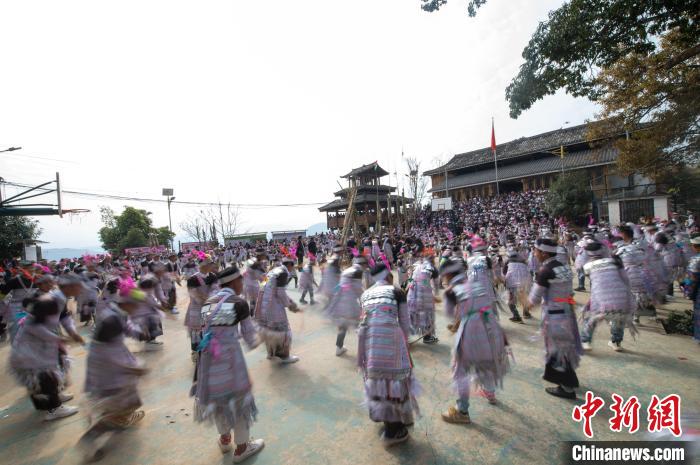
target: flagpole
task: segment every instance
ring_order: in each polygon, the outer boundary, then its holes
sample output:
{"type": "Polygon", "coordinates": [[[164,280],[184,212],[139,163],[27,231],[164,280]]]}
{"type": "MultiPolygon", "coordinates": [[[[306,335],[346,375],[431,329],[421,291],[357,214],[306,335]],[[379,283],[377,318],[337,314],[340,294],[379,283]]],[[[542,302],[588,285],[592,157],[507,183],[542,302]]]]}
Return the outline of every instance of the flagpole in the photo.
{"type": "MultiPolygon", "coordinates": [[[[492,148],[493,150],[495,171],[496,185],[497,196],[500,196],[499,181],[498,175],[497,156],[497,150],[495,145],[494,143],[492,148]]],[[[492,142],[495,142],[495,136],[494,119],[492,116],[492,142]]]]}
{"type": "Polygon", "coordinates": [[[560,147],[560,154],[561,168],[562,176],[564,173],[564,149],[562,144],[560,147]]]}

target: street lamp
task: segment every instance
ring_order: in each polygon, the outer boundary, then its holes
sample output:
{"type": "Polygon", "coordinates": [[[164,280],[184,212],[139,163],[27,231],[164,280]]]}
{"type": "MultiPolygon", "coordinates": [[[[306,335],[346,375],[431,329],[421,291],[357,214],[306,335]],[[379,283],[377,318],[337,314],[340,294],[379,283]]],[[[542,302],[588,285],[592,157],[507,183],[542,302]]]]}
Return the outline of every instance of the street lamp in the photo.
{"type": "MultiPolygon", "coordinates": [[[[172,235],[171,209],[171,204],[175,197],[173,196],[174,192],[174,188],[162,188],[162,195],[167,197],[167,202],[168,211],[169,225],[169,230],[172,235]]],[[[171,237],[171,250],[174,250],[174,241],[171,237]]]]}
{"type": "Polygon", "coordinates": [[[0,154],[2,152],[9,152],[19,150],[23,147],[11,147],[9,148],[4,150],[0,150],[0,154]]]}

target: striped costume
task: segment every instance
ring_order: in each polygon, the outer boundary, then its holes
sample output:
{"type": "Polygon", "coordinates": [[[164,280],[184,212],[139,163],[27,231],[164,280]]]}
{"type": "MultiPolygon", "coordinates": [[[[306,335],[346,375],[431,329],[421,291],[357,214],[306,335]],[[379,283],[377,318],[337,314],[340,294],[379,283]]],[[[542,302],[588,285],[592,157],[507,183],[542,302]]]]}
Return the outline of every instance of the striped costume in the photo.
{"type": "Polygon", "coordinates": [[[380,281],[362,294],[361,303],[363,312],[358,335],[358,364],[363,373],[365,395],[370,417],[374,422],[391,422],[409,424],[414,422],[414,412],[418,413],[418,406],[415,396],[417,387],[413,375],[413,368],[407,345],[407,339],[410,329],[409,317],[403,292],[384,281],[380,281]]]}
{"type": "Polygon", "coordinates": [[[602,320],[607,320],[611,325],[611,342],[616,343],[622,342],[625,326],[635,334],[635,328],[632,320],[636,306],[635,300],[630,290],[629,281],[621,260],[616,258],[605,258],[593,259],[584,265],[584,272],[590,277],[591,287],[590,300],[584,311],[583,319],[584,323],[581,337],[583,342],[590,342],[597,324],[602,320]]]}
{"type": "Polygon", "coordinates": [[[580,339],[572,295],[572,284],[573,276],[569,267],[557,261],[553,256],[543,262],[536,276],[535,282],[530,293],[529,300],[532,305],[542,304],[542,332],[545,344],[546,360],[544,379],[553,383],[570,388],[576,388],[579,384],[575,371],[579,364],[583,350],[580,339]]]}
{"type": "Polygon", "coordinates": [[[189,296],[189,304],[185,315],[184,324],[189,330],[191,349],[194,353],[201,340],[201,332],[202,328],[201,311],[202,306],[209,296],[214,286],[215,279],[215,275],[211,273],[207,275],[198,272],[187,279],[187,288],[189,296]]]}
{"type": "Polygon", "coordinates": [[[493,313],[494,306],[493,301],[479,280],[470,281],[462,274],[458,274],[450,280],[450,291],[453,295],[455,319],[459,319],[459,327],[456,334],[453,356],[453,379],[459,398],[458,403],[461,411],[467,411],[472,379],[485,391],[487,396],[493,397],[496,387],[501,387],[508,365],[505,335],[493,313]]]}
{"type": "Polygon", "coordinates": [[[412,277],[412,281],[408,287],[407,300],[411,323],[411,329],[414,334],[433,334],[435,330],[435,303],[431,281],[439,275],[430,260],[426,259],[416,265],[412,277]]]}
{"type": "Polygon", "coordinates": [[[251,319],[247,302],[228,288],[223,288],[205,302],[201,310],[204,334],[197,363],[195,380],[191,392],[195,399],[194,418],[197,422],[210,421],[216,424],[219,434],[226,435],[233,429],[237,445],[248,441],[249,429],[257,415],[257,409],[252,392],[252,385],[239,339],[243,338],[250,349],[254,348],[257,343],[255,327],[251,319]]]}
{"type": "Polygon", "coordinates": [[[286,311],[286,307],[295,308],[285,289],[290,279],[290,274],[285,266],[281,265],[276,267],[267,274],[267,280],[257,300],[258,306],[255,317],[260,329],[260,336],[267,346],[268,358],[277,357],[284,359],[288,357],[292,341],[292,334],[286,311]]]}

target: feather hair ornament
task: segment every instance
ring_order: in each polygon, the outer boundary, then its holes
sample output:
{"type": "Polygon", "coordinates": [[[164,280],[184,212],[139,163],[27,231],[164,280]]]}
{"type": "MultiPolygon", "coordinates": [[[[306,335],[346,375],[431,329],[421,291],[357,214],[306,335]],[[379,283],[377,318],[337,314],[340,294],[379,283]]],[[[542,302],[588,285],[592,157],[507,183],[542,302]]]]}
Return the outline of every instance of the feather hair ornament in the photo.
{"type": "Polygon", "coordinates": [[[120,278],[118,288],[120,296],[124,297],[128,296],[131,291],[137,287],[134,281],[130,276],[120,278]]]}

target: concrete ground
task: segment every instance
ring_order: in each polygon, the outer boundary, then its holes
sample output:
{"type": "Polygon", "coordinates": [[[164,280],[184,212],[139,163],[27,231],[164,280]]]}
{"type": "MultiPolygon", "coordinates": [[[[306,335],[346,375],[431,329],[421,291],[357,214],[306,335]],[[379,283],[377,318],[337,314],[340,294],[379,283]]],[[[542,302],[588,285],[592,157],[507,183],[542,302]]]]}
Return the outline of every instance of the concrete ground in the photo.
{"type": "MultiPolygon", "coordinates": [[[[266,439],[266,449],[245,463],[256,464],[428,464],[558,464],[560,441],[585,439],[580,425],[571,419],[571,412],[587,389],[606,400],[606,407],[592,420],[596,440],[643,439],[645,433],[612,433],[607,426],[612,392],[627,398],[635,394],[642,403],[640,418],[642,432],[646,427],[646,409],[651,395],[681,394],[683,414],[700,411],[700,347],[687,336],[665,335],[659,325],[643,319],[636,342],[626,335],[625,351],[617,354],[607,347],[608,327],[600,324],[593,344],[594,350],[583,358],[578,374],[582,385],[578,401],[559,400],[543,392],[543,341],[533,339],[539,326],[539,310],[527,324],[513,324],[503,317],[501,321],[514,350],[516,360],[494,407],[478,396],[473,398],[470,410],[473,424],[464,426],[445,424],[439,414],[455,401],[451,388],[450,355],[453,337],[448,333],[441,304],[438,308],[439,345],[414,344],[412,351],[416,374],[424,390],[419,400],[423,416],[415,422],[409,442],[386,450],[379,441],[380,425],[371,422],[362,404],[362,380],[356,369],[356,337],[351,334],[347,337],[348,353],[339,359],[334,353],[335,329],[321,316],[321,304],[289,316],[294,335],[293,352],[301,357],[300,363],[284,366],[266,360],[263,346],[246,355],[260,415],[251,435],[266,439]]],[[[102,465],[231,464],[231,454],[222,455],[216,446],[217,434],[214,426],[192,422],[192,400],[188,396],[193,370],[183,318],[188,295],[180,287],[178,305],[182,313],[175,319],[165,319],[164,350],[137,354],[153,369],[140,385],[146,416],[138,426],[115,436],[107,446],[102,465]]],[[[2,464],[64,465],[82,462],[75,445],[86,426],[85,410],[69,418],[46,424],[34,410],[23,389],[6,373],[0,380],[0,455],[2,464]]],[[[76,394],[73,405],[81,405],[87,349],[75,345],[69,350],[74,359],[72,392],[76,394]]],[[[6,342],[0,349],[0,364],[6,365],[10,350],[6,342]]],[[[669,308],[689,308],[689,303],[678,298],[669,308]]],[[[297,301],[300,293],[291,284],[290,295],[297,301]]],[[[580,292],[575,298],[583,303],[588,295],[580,292]]],[[[139,344],[129,343],[134,351],[139,351],[139,344]]]]}

